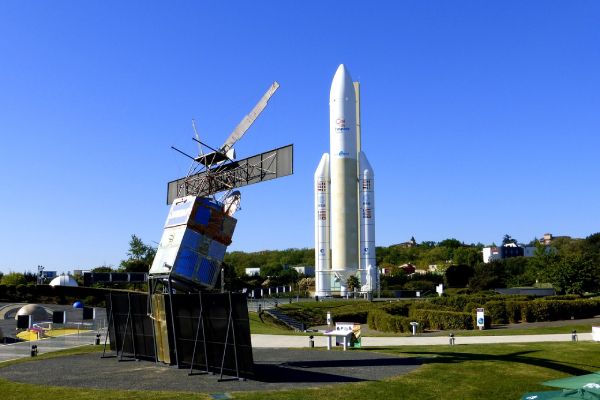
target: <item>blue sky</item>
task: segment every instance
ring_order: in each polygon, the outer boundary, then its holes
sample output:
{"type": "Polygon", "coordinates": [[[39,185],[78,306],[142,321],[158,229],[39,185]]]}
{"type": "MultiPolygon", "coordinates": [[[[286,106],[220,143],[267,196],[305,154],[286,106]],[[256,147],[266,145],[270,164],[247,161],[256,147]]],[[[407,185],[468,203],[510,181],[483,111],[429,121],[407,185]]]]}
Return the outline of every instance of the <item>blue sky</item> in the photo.
{"type": "Polygon", "coordinates": [[[159,241],[166,214],[166,183],[186,173],[189,161],[169,148],[173,145],[193,154],[191,119],[195,118],[203,141],[218,146],[275,79],[282,85],[265,111],[236,147],[240,158],[293,142],[295,149],[294,176],[242,189],[242,206],[231,250],[249,251],[313,246],[313,173],[323,152],[328,152],[328,97],[331,80],[338,65],[345,62],[355,80],[361,80],[363,145],[376,174],[376,243],[384,246],[410,239],[439,241],[451,236],[465,242],[497,243],[507,233],[524,242],[546,233],[583,237],[600,230],[598,149],[600,142],[600,3],[593,1],[409,1],[369,2],[361,1],[245,2],[188,1],[166,2],[136,1],[15,1],[0,1],[0,272],[33,270],[39,264],[59,272],[118,264],[126,255],[130,234],[136,234],[148,243],[159,241]]]}

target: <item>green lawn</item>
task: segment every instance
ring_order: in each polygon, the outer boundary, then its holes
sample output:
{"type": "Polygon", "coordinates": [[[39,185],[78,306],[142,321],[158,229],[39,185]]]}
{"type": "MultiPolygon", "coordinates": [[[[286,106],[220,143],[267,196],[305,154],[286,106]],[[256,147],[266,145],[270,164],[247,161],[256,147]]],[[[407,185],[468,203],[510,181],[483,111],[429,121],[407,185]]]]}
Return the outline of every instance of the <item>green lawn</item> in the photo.
{"type": "MultiPolygon", "coordinates": [[[[441,346],[408,346],[362,350],[397,354],[402,357],[419,357],[422,363],[421,367],[409,374],[379,382],[368,382],[334,385],[317,389],[268,392],[232,393],[234,399],[338,399],[342,398],[387,400],[401,399],[519,399],[523,392],[552,389],[539,385],[541,381],[575,375],[580,375],[600,370],[600,344],[590,342],[570,343],[551,343],[441,346]]],[[[49,387],[16,383],[0,379],[0,391],[2,399],[86,400],[109,399],[207,399],[209,395],[174,392],[150,392],[101,390],[49,387]]],[[[37,358],[53,357],[87,351],[99,351],[97,347],[91,346],[63,352],[50,353],[37,358]]],[[[30,362],[34,369],[36,361],[31,359],[16,362],[30,362]]]]}
{"type": "Polygon", "coordinates": [[[294,331],[271,322],[265,318],[262,320],[256,312],[249,312],[250,330],[252,334],[274,334],[287,335],[294,334],[294,331]]]}

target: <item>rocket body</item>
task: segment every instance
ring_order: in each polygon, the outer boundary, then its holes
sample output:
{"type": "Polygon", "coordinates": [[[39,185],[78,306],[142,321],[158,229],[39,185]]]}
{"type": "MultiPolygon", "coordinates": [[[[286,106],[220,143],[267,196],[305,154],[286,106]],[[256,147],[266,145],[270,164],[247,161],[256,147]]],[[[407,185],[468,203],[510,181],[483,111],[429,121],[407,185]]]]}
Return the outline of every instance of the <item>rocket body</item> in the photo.
{"type": "Polygon", "coordinates": [[[356,126],[356,102],[354,88],[351,77],[344,65],[340,65],[333,79],[330,94],[330,139],[331,199],[331,270],[337,272],[336,278],[340,280],[340,291],[343,296],[347,289],[347,278],[358,270],[358,255],[357,251],[358,237],[357,149],[356,126]]]}
{"type": "Polygon", "coordinates": [[[367,271],[370,264],[376,274],[374,238],[374,210],[370,204],[374,204],[374,193],[371,187],[368,191],[362,190],[363,182],[372,182],[373,172],[364,154],[360,152],[363,162],[359,165],[359,156],[357,134],[357,113],[358,107],[354,84],[346,67],[342,64],[338,68],[333,79],[330,92],[330,153],[328,158],[324,155],[315,173],[315,249],[316,295],[323,296],[334,294],[346,295],[348,288],[348,277],[355,276],[359,279],[360,291],[373,291],[367,271]],[[329,176],[328,186],[321,181],[329,176]],[[318,216],[326,216],[326,223],[318,216]],[[318,190],[327,187],[327,193],[318,190]],[[328,170],[323,164],[329,162],[328,170]],[[326,252],[330,248],[330,257],[326,252]]]}

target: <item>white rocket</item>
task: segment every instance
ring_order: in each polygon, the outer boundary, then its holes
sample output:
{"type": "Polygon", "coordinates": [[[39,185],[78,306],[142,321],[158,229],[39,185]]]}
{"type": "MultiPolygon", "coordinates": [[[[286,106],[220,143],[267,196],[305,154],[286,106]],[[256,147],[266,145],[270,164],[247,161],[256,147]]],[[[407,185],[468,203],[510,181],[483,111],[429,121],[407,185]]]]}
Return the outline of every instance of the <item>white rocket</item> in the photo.
{"type": "Polygon", "coordinates": [[[360,292],[371,292],[377,287],[377,269],[375,263],[374,179],[373,171],[364,153],[360,150],[359,113],[358,86],[354,85],[346,67],[342,64],[338,68],[332,82],[330,94],[330,153],[323,156],[314,175],[315,189],[315,254],[316,296],[326,296],[334,294],[346,295],[348,290],[347,281],[350,276],[356,276],[360,283],[360,292]]]}

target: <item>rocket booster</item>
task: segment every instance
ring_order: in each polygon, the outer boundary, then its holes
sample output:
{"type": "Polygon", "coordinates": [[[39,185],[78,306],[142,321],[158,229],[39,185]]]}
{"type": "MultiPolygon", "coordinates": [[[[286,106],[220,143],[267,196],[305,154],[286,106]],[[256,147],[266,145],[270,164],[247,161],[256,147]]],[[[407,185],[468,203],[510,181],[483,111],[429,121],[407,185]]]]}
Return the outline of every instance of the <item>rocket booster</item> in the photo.
{"type": "Polygon", "coordinates": [[[359,154],[359,181],[360,203],[360,267],[361,277],[360,282],[363,287],[367,286],[367,291],[374,286],[376,277],[375,238],[375,219],[374,188],[374,176],[372,168],[365,154],[362,150],[359,154]]]}
{"type": "Polygon", "coordinates": [[[326,152],[322,157],[314,176],[315,192],[315,268],[316,279],[315,280],[317,296],[326,296],[330,291],[330,281],[328,276],[330,268],[330,216],[329,197],[330,185],[329,162],[329,156],[326,152]]]}
{"type": "Polygon", "coordinates": [[[357,99],[352,79],[344,64],[338,67],[332,82],[330,92],[330,154],[324,154],[315,174],[315,248],[316,296],[330,295],[334,291],[344,295],[347,291],[347,281],[350,276],[358,276],[362,290],[372,291],[370,268],[376,273],[374,235],[374,212],[373,171],[364,154],[360,151],[357,136],[357,99]]]}

